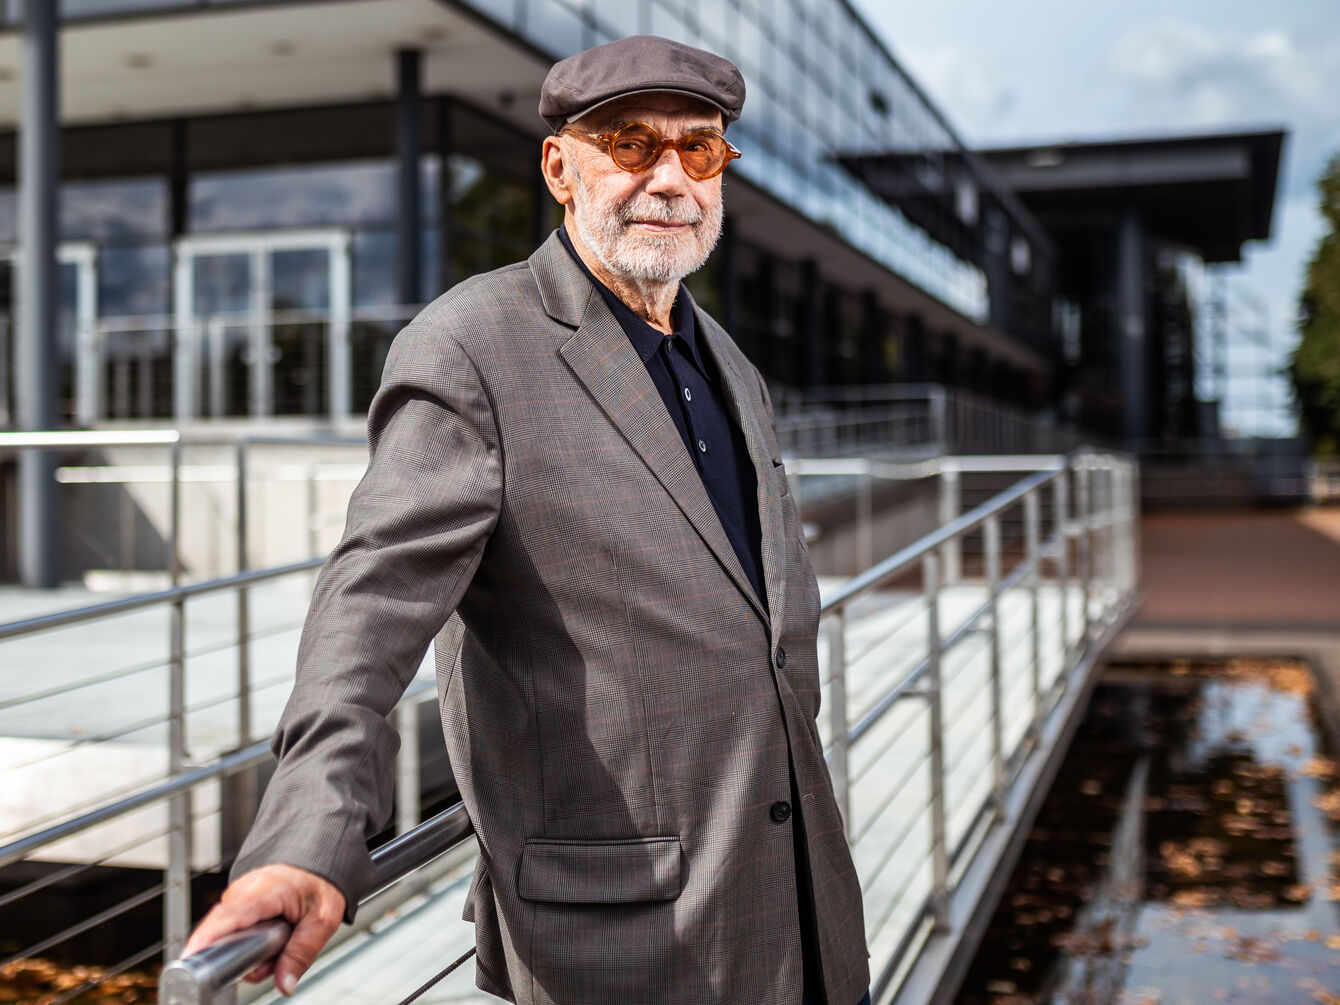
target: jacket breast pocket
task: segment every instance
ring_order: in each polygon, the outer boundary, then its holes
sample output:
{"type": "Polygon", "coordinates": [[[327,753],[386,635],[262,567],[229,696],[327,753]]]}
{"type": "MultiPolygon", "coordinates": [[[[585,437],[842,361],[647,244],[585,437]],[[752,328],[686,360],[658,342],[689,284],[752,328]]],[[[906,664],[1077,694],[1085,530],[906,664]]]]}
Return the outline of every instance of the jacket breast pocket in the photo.
{"type": "Polygon", "coordinates": [[[518,880],[518,893],[524,899],[536,902],[578,904],[644,903],[675,900],[681,892],[682,854],[680,839],[676,836],[615,840],[583,840],[527,839],[522,852],[518,880]]]}

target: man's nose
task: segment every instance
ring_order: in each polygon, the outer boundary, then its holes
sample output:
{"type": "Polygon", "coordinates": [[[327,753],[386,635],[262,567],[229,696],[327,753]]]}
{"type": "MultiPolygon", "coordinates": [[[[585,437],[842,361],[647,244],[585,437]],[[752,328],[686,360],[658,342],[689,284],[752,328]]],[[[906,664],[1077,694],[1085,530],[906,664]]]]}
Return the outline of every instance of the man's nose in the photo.
{"type": "Polygon", "coordinates": [[[666,147],[662,152],[655,164],[648,170],[649,178],[645,190],[650,193],[668,195],[686,194],[689,180],[685,173],[677,151],[666,147]]]}

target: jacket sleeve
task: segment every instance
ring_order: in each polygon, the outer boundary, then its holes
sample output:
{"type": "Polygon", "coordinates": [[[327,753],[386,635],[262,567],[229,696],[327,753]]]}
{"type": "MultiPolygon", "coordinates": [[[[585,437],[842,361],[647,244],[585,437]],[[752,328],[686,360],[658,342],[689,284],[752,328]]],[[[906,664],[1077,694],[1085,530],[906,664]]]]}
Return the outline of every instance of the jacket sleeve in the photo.
{"type": "Polygon", "coordinates": [[[327,878],[345,895],[347,921],[371,882],[371,862],[365,843],[390,817],[393,767],[400,739],[386,718],[415,675],[429,644],[453,611],[470,582],[498,517],[502,496],[502,467],[496,423],[474,363],[451,337],[423,322],[422,316],[396,337],[368,416],[370,466],[351,498],[344,534],[318,578],[300,641],[295,685],[271,745],[279,764],[231,874],[234,878],[261,865],[286,862],[327,878]]]}

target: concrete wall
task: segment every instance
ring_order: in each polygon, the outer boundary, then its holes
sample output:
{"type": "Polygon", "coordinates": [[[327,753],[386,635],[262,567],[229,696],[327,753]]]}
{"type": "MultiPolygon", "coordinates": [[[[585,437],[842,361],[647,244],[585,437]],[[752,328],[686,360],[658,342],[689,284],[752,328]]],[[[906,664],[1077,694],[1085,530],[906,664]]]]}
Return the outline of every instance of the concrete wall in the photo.
{"type": "MultiPolygon", "coordinates": [[[[67,454],[63,459],[59,497],[63,515],[63,579],[111,589],[151,589],[166,581],[171,504],[167,451],[163,448],[120,448],[67,454]]],[[[366,446],[299,447],[257,444],[250,449],[248,487],[249,567],[258,568],[299,561],[329,550],[339,540],[349,497],[366,467],[366,446]]],[[[187,446],[182,457],[180,552],[184,574],[190,579],[213,578],[238,569],[236,467],[233,447],[187,446]]],[[[17,577],[14,466],[12,462],[0,468],[0,581],[12,581],[17,577]]]]}

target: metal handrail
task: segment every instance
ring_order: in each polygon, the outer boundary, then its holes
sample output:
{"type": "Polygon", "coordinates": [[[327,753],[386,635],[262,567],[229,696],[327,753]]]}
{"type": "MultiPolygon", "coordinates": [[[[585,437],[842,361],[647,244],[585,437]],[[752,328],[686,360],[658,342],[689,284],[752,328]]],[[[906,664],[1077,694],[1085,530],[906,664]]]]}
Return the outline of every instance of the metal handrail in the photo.
{"type": "MultiPolygon", "coordinates": [[[[898,896],[881,915],[869,937],[881,938],[897,907],[903,928],[890,932],[896,947],[875,976],[874,992],[881,997],[911,963],[904,956],[929,933],[957,931],[959,875],[985,843],[999,849],[998,825],[1016,811],[1009,808],[1024,765],[1035,763],[1044,729],[1056,736],[1053,714],[1065,694],[1067,710],[1099,648],[1133,608],[1138,564],[1136,553],[1138,478],[1132,459],[1086,448],[1058,457],[944,457],[927,465],[940,479],[939,527],[883,561],[866,568],[820,605],[828,654],[829,743],[825,753],[849,841],[874,832],[870,823],[853,830],[850,801],[848,750],[903,699],[924,702],[930,727],[929,752],[909,770],[909,777],[929,766],[929,852],[918,851],[907,879],[929,869],[929,889],[920,906],[907,916],[898,896]],[[889,686],[881,686],[853,724],[846,706],[847,669],[855,665],[846,655],[847,614],[853,603],[885,587],[920,565],[926,624],[926,654],[889,686]],[[984,637],[989,670],[989,789],[966,827],[959,816],[951,828],[946,793],[956,764],[962,764],[967,751],[948,756],[950,722],[944,698],[954,684],[941,670],[946,652],[970,637],[984,637]],[[1029,607],[1021,640],[1008,649],[1012,659],[1023,658],[1032,693],[1029,724],[1022,739],[1005,740],[1001,597],[1024,590],[1029,607]],[[957,624],[941,627],[939,609],[944,588],[962,582],[960,548],[966,536],[980,530],[983,540],[985,600],[954,614],[957,624]],[[1044,563],[1050,563],[1059,589],[1061,666],[1044,688],[1041,678],[1039,603],[1044,563]],[[959,511],[961,473],[1006,471],[1035,472],[965,514],[959,511]],[[1001,526],[1007,511],[1022,505],[1025,553],[1006,573],[1002,568],[1001,526]],[[1049,487],[1055,498],[1052,530],[1045,541],[1040,532],[1040,503],[1049,487]],[[1066,609],[1076,598],[1081,611],[1076,624],[1066,609]],[[1070,481],[1076,490],[1071,510],[1070,481]],[[1078,559],[1072,571],[1071,549],[1078,559]]],[[[788,462],[791,473],[859,476],[857,540],[870,548],[870,485],[886,465],[862,458],[788,462]]],[[[898,853],[902,838],[884,850],[881,859],[898,853]]]]}
{"type": "Polygon", "coordinates": [[[181,432],[175,429],[147,429],[143,430],[111,431],[88,430],[0,432],[0,449],[50,449],[88,447],[126,446],[170,446],[183,440],[181,432]]]}
{"type": "Polygon", "coordinates": [[[957,538],[983,524],[987,518],[1008,508],[1031,492],[1054,481],[1062,471],[1043,471],[1024,480],[994,498],[927,535],[849,581],[843,588],[823,602],[820,609],[821,617],[847,605],[850,601],[882,585],[931,552],[938,550],[951,540],[957,538]]]}
{"type": "MultiPolygon", "coordinates": [[[[293,927],[285,919],[273,919],[231,934],[191,956],[172,961],[163,971],[159,986],[164,1005],[209,1005],[215,992],[233,983],[258,965],[276,955],[287,941],[293,927]]],[[[372,852],[373,879],[369,892],[361,902],[371,899],[376,893],[467,840],[475,832],[463,804],[459,802],[372,852]]]]}
{"type": "MultiPolygon", "coordinates": [[[[1073,540],[1079,543],[1078,575],[1086,589],[1080,641],[1091,639],[1088,616],[1088,580],[1093,577],[1093,535],[1120,534],[1128,514],[1113,508],[1099,515],[1099,496],[1109,508],[1116,505],[1115,493],[1133,485],[1133,475],[1124,482],[1112,481],[1106,493],[1089,493],[1087,470],[1111,471],[1127,462],[1080,452],[1067,457],[998,458],[990,457],[944,458],[937,470],[946,479],[960,471],[1035,470],[1030,476],[967,513],[956,515],[935,531],[856,577],[823,603],[820,614],[827,619],[831,669],[834,657],[833,642],[845,625],[846,609],[854,600],[880,589],[919,561],[926,564],[929,596],[937,589],[936,555],[957,547],[963,536],[1000,518],[1007,508],[1023,502],[1035,521],[1040,491],[1054,482],[1058,500],[1058,520],[1053,537],[1042,543],[1034,533],[1028,557],[1001,578],[998,561],[990,600],[976,608],[965,622],[941,638],[937,627],[930,633],[934,652],[904,673],[894,687],[880,696],[854,725],[847,720],[842,672],[829,679],[831,716],[841,712],[842,729],[831,734],[845,748],[865,734],[880,716],[902,698],[929,698],[938,686],[938,656],[986,620],[995,633],[994,598],[1029,581],[1036,595],[1041,560],[1051,560],[1065,582],[1070,582],[1066,552],[1073,540]],[[1076,519],[1066,517],[1065,490],[1071,471],[1076,472],[1076,519]]],[[[31,854],[34,849],[153,802],[180,800],[192,786],[227,772],[242,770],[265,759],[267,743],[259,742],[199,768],[182,771],[180,764],[165,782],[0,848],[0,867],[31,854]]],[[[0,625],[0,640],[156,605],[168,605],[178,611],[188,597],[230,589],[239,591],[264,580],[317,568],[321,558],[276,568],[245,572],[208,581],[0,625]]],[[[244,937],[234,937],[204,952],[218,954],[186,960],[172,973],[187,972],[205,997],[169,997],[166,1001],[208,1002],[207,982],[218,990],[266,959],[287,936],[269,922],[244,937]]],[[[395,842],[374,853],[374,861],[389,863],[385,875],[403,876],[462,841],[470,826],[466,820],[459,835],[449,839],[423,825],[404,833],[418,835],[414,842],[395,842]],[[434,844],[450,841],[433,851],[434,844]]],[[[956,862],[966,848],[964,837],[948,842],[939,834],[944,862],[956,862]]],[[[249,437],[225,442],[260,441],[309,443],[312,437],[249,437]]],[[[926,901],[937,920],[943,915],[938,897],[926,901]]],[[[425,680],[409,692],[426,691],[433,683],[425,680]]],[[[945,879],[937,868],[937,890],[943,892],[945,879]]],[[[166,443],[177,449],[181,439],[166,439],[166,443]]],[[[465,810],[458,805],[451,809],[463,819],[465,810]]],[[[879,476],[869,465],[860,474],[879,476]]],[[[999,528],[997,524],[995,549],[999,551],[999,528]]],[[[173,660],[183,658],[178,644],[173,660]]],[[[805,462],[793,463],[793,468],[804,469],[805,462]]],[[[835,652],[841,668],[841,647],[835,652]]],[[[172,826],[179,831],[183,824],[178,820],[172,826]]],[[[834,767],[835,789],[839,771],[834,767]]],[[[848,808],[840,802],[848,821],[848,808]]],[[[1066,636],[1063,612],[1062,637],[1066,636]]]]}
{"type": "MultiPolygon", "coordinates": [[[[208,763],[175,775],[141,791],[93,809],[0,847],[0,869],[22,860],[41,848],[85,831],[140,808],[163,801],[213,779],[245,769],[264,762],[270,757],[271,742],[267,738],[222,756],[208,763]]],[[[401,701],[414,701],[436,686],[434,682],[425,680],[413,685],[405,691],[401,701]]]]}
{"type": "Polygon", "coordinates": [[[233,574],[226,577],[171,587],[160,591],[151,592],[0,624],[0,641],[29,634],[138,610],[144,608],[177,602],[210,593],[246,587],[296,573],[320,568],[326,560],[326,555],[290,564],[233,574]]]}
{"type": "MultiPolygon", "coordinates": [[[[1004,511],[1024,500],[1035,500],[1035,494],[1065,476],[1068,470],[1082,470],[1094,464],[1089,454],[1080,453],[1070,456],[1006,460],[1004,470],[1027,470],[1028,466],[1043,468],[979,506],[959,516],[855,578],[821,605],[821,618],[843,617],[848,604],[882,586],[919,561],[935,561],[934,555],[949,543],[998,518],[1004,511]]],[[[271,957],[288,937],[285,923],[268,922],[190,958],[170,964],[162,986],[165,993],[182,995],[164,999],[170,1005],[187,1002],[198,1005],[212,1002],[212,993],[271,957]]],[[[963,624],[942,639],[935,639],[940,653],[971,632],[982,617],[994,613],[995,596],[1002,590],[1014,589],[1034,575],[1044,557],[1058,551],[1076,531],[1068,522],[1058,526],[1051,540],[1038,542],[1029,557],[1005,576],[995,578],[992,597],[976,609],[963,624]]],[[[890,691],[881,696],[854,727],[847,726],[844,707],[843,747],[860,739],[899,698],[917,693],[912,690],[939,662],[934,652],[909,671],[890,691]]],[[[993,460],[988,458],[966,458],[956,470],[992,470],[993,460]]],[[[945,862],[953,861],[963,851],[963,844],[942,851],[945,862]]],[[[417,866],[407,861],[397,875],[404,875],[417,866]]]]}
{"type": "Polygon", "coordinates": [[[26,858],[41,848],[72,836],[146,806],[162,801],[212,779],[261,763],[269,756],[270,741],[264,740],[221,757],[210,763],[174,776],[147,789],[49,827],[0,847],[0,869],[26,858]]]}

